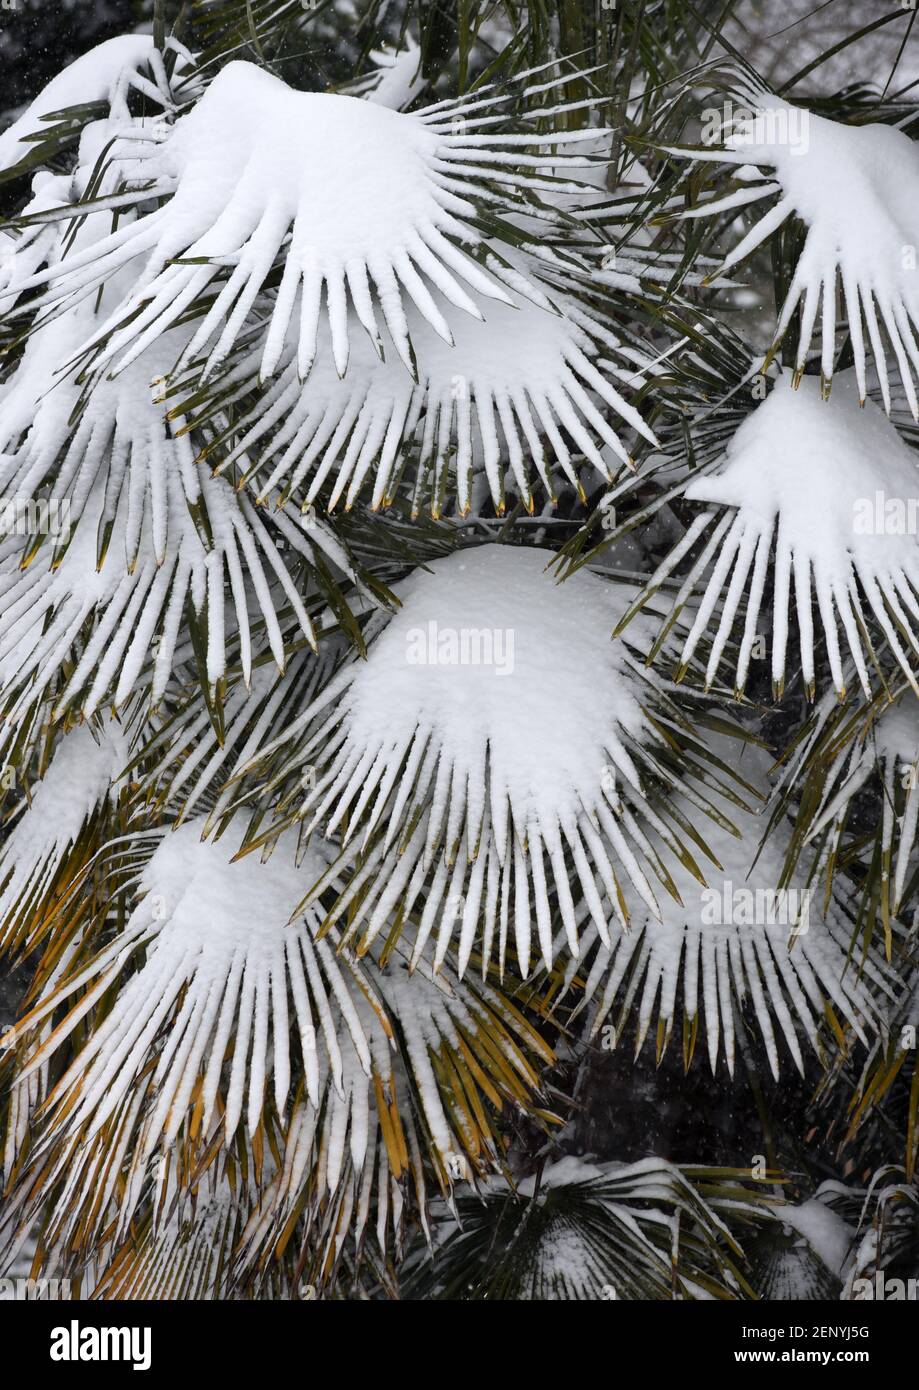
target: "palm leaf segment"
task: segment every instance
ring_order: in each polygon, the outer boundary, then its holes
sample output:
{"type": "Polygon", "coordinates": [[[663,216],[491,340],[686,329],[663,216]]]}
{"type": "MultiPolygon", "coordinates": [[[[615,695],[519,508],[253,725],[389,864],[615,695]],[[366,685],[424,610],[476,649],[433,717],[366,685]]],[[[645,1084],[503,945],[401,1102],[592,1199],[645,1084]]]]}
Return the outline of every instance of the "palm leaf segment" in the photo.
{"type": "Polygon", "coordinates": [[[919,418],[915,379],[919,374],[919,284],[912,264],[919,237],[919,148],[904,132],[882,124],[850,126],[824,118],[763,91],[747,93],[753,110],[724,128],[724,149],[671,151],[693,159],[735,165],[740,188],[682,214],[691,218],[713,216],[779,196],[777,200],[722,262],[722,272],[745,258],[795,213],[807,225],[807,236],[778,320],[774,346],[778,345],[800,305],[801,323],[795,361],[798,373],[804,370],[818,311],[822,312],[821,368],[826,387],[833,378],[838,279],[841,283],[859,393],[866,397],[866,351],[870,347],[888,411],[891,403],[888,369],[889,351],[893,354],[914,418],[919,418]]]}
{"type": "Polygon", "coordinates": [[[706,679],[713,682],[736,626],[740,636],[734,679],[735,690],[742,693],[748,677],[770,568],[774,577],[771,655],[773,691],[780,696],[786,676],[790,609],[796,615],[804,680],[811,697],[816,689],[814,600],[835,690],[845,693],[843,636],[863,690],[870,694],[872,683],[867,662],[877,663],[869,629],[876,627],[914,688],[913,668],[919,647],[919,543],[906,522],[919,505],[915,455],[872,401],[861,407],[853,374],[841,375],[830,403],[822,401],[816,378],[804,377],[796,390],[783,378],[734,434],[722,459],[680,487],[685,499],[702,506],[682,538],[647,583],[637,606],[660,587],[688,555],[691,563],[672,605],[678,613],[695,589],[700,592],[679,664],[684,669],[705,637],[708,641],[706,679]],[[878,525],[876,497],[880,492],[906,519],[893,535],[883,517],[878,525]]]}
{"type": "MultiPolygon", "coordinates": [[[[739,809],[733,813],[741,838],[714,831],[710,841],[720,869],[702,886],[681,868],[674,875],[681,900],[665,899],[662,923],[647,917],[628,933],[613,927],[611,948],[599,944],[587,971],[583,1007],[591,1005],[590,1037],[607,1027],[606,1038],[616,1043],[633,1020],[636,1050],[641,1047],[655,1021],[658,1058],[670,1041],[681,1002],[683,1060],[689,1065],[700,1028],[704,1028],[710,1065],[714,1072],[721,1049],[732,1074],[744,1008],[763,1042],[772,1073],[779,1076],[781,1038],[799,1071],[805,1071],[801,1037],[822,1052],[820,1030],[823,1019],[831,1018],[837,1039],[846,1025],[863,1041],[884,1031],[894,981],[882,958],[873,950],[849,959],[852,928],[841,899],[833,899],[822,912],[805,875],[786,884],[783,867],[791,827],[785,821],[766,842],[750,867],[761,830],[754,815],[739,809]]],[[[745,755],[751,782],[766,788],[767,759],[749,749],[745,755]]],[[[599,940],[595,929],[586,923],[582,945],[582,960],[599,940]]],[[[564,977],[570,982],[586,968],[573,961],[564,977]]]]}
{"type": "Polygon", "coordinates": [[[609,633],[625,603],[622,587],[585,572],[557,586],[544,571],[552,553],[529,547],[486,546],[462,551],[403,582],[399,616],[374,628],[367,663],[349,661],[260,759],[266,771],[266,795],[281,793],[277,824],[298,820],[339,840],[346,860],[357,850],[361,860],[327,920],[347,922],[347,939],[363,953],[380,934],[420,913],[411,960],[417,963],[431,937],[437,966],[456,937],[462,973],[475,946],[484,964],[496,953],[503,968],[511,933],[522,972],[527,973],[535,943],[546,964],[553,959],[552,901],[564,924],[568,946],[577,952],[576,912],[568,882],[574,882],[601,937],[608,941],[608,919],[625,921],[624,884],[629,884],[650,913],[660,913],[646,868],[668,889],[673,882],[646,834],[650,826],[691,871],[699,873],[685,840],[705,845],[682,812],[674,819],[656,789],[680,787],[696,810],[711,810],[704,786],[710,771],[697,757],[678,716],[623,644],[610,644],[609,633]]]}

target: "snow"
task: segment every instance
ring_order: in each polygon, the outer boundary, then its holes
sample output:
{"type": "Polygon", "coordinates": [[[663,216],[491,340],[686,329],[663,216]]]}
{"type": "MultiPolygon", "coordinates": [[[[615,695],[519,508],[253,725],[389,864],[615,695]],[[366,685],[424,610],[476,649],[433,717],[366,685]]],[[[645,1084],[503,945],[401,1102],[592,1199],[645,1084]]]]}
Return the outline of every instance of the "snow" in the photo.
{"type": "Polygon", "coordinates": [[[107,719],[102,732],[87,723],[72,730],[59,741],[45,775],[31,791],[5,843],[0,858],[0,923],[5,937],[18,920],[28,921],[28,908],[35,910],[70,848],[74,845],[86,822],[109,799],[117,798],[121,785],[120,776],[129,761],[128,742],[116,722],[107,719]]]}
{"type": "Polygon", "coordinates": [[[834,685],[841,693],[846,685],[837,626],[841,624],[863,688],[869,693],[871,682],[856,619],[863,617],[854,579],[867,595],[868,605],[908,678],[912,680],[910,661],[900,636],[913,648],[919,647],[914,627],[919,611],[910,586],[919,586],[919,482],[914,455],[873,401],[861,404],[854,372],[837,377],[829,401],[822,400],[818,379],[806,376],[795,390],[784,377],[736,431],[716,471],[689,481],[684,494],[688,500],[736,509],[718,553],[681,660],[687,661],[711,621],[717,598],[727,596],[706,673],[713,680],[742,597],[748,600],[735,684],[744,687],[769,558],[774,552],[776,581],[772,644],[772,678],[779,685],[784,677],[790,597],[793,592],[801,639],[804,679],[812,687],[816,681],[810,595],[816,598],[834,685]],[[902,623],[902,634],[894,630],[885,603],[902,623]],[[898,519],[897,529],[884,516],[887,502],[898,519]]]}
{"type": "MultiPolygon", "coordinates": [[[[114,1008],[81,1056],[76,1072],[81,1081],[79,1111],[97,1127],[117,1108],[140,1073],[159,1025],[177,1011],[190,1029],[183,1048],[176,1047],[185,1029],[175,1020],[152,1076],[156,1105],[147,1129],[148,1154],[164,1133],[167,1142],[174,1138],[199,1069],[204,1079],[204,1126],[210,1125],[227,1043],[235,1036],[224,1124],[230,1139],[246,1104],[249,1131],[257,1126],[266,1082],[273,1080],[276,1103],[283,1108],[291,1078],[286,1004],[276,982],[290,976],[296,1011],[298,1041],[311,1090],[318,1084],[316,1034],[329,1017],[329,1002],[315,963],[315,951],[305,924],[289,926],[289,920],[325,861],[314,852],[297,868],[290,836],[263,865],[255,855],[233,862],[240,835],[216,843],[201,841],[201,821],[191,821],[162,838],[141,875],[138,887],[142,896],[118,944],[122,960],[141,939],[147,942],[145,964],[122,988],[114,1008]],[[269,1021],[276,1020],[269,1049],[269,1021]]],[[[314,932],[319,921],[314,914],[309,920],[314,932]]]]}
{"type": "Polygon", "coordinates": [[[203,289],[216,273],[216,265],[169,265],[176,258],[208,258],[237,267],[193,339],[192,352],[221,331],[210,362],[214,365],[228,353],[288,233],[285,270],[266,340],[264,372],[271,373],[302,283],[298,363],[305,378],[313,359],[323,285],[337,368],[343,374],[349,352],[342,311],[349,297],[367,330],[378,336],[368,279],[371,275],[387,326],[406,363],[410,364],[404,328],[403,288],[433,323],[440,317],[413,266],[425,272],[452,302],[462,304],[465,296],[453,272],[490,297],[507,300],[506,293],[445,239],[477,240],[464,221],[473,211],[471,202],[450,190],[450,144],[421,120],[350,96],[296,91],[248,62],[233,62],[223,68],[190,113],[179,120],[170,139],[150,161],[157,175],[172,180],[176,191],[166,206],[100,245],[98,256],[151,254],[133,299],[112,320],[113,327],[135,308],[147,305],[135,323],[115,334],[103,357],[124,363],[156,333],[176,319],[191,295],[203,289]]]}
{"type": "Polygon", "coordinates": [[[0,170],[10,169],[27,157],[35,147],[28,137],[48,130],[47,117],[72,106],[107,101],[123,72],[141,67],[152,51],[153,41],[151,36],[140,34],[126,34],[106,40],[78,57],[50,82],[17,120],[0,135],[0,170]]]}
{"type": "Polygon", "coordinates": [[[428,83],[421,73],[421,51],[408,34],[405,48],[399,52],[383,51],[372,51],[370,57],[377,71],[353,85],[355,89],[367,87],[362,93],[367,101],[395,110],[405,109],[422,92],[428,83]]]}
{"type": "MultiPolygon", "coordinates": [[[[308,831],[321,824],[326,834],[364,845],[365,863],[333,912],[332,921],[349,906],[349,929],[366,949],[398,909],[403,921],[424,904],[412,956],[418,962],[436,926],[435,965],[441,966],[452,938],[459,936],[459,973],[466,969],[474,943],[482,946],[484,964],[496,948],[502,969],[511,925],[521,971],[529,971],[534,930],[544,963],[553,960],[549,892],[555,890],[570,949],[577,951],[577,931],[568,875],[577,879],[604,940],[609,916],[621,916],[621,872],[653,913],[657,904],[641,864],[646,842],[637,822],[648,818],[673,840],[643,796],[642,771],[670,779],[657,758],[660,738],[642,707],[655,687],[610,634],[634,591],[582,570],[560,585],[545,571],[553,553],[536,547],[485,545],[431,563],[395,588],[402,606],[373,639],[367,662],[350,661],[275,745],[305,738],[288,756],[292,768],[310,762],[316,777],[298,809],[308,831]],[[400,850],[394,872],[375,871],[393,845],[400,850]],[[366,890],[359,902],[351,901],[360,884],[366,890]]],[[[629,637],[639,643],[645,627],[640,622],[629,637]]]]}
{"type": "Polygon", "coordinates": [[[919,756],[919,711],[912,695],[908,692],[899,701],[885,708],[873,726],[876,745],[882,756],[892,756],[908,767],[915,765],[919,756]]]}
{"type": "Polygon", "coordinates": [[[778,1219],[804,1237],[808,1243],[831,1272],[842,1279],[845,1264],[853,1245],[856,1233],[839,1215],[817,1197],[797,1205],[782,1207],[777,1213],[778,1219]]]}
{"type": "Polygon", "coordinates": [[[429,571],[417,571],[395,590],[403,605],[374,645],[370,661],[359,666],[347,699],[349,735],[354,747],[400,747],[420,728],[437,736],[444,760],[463,784],[482,766],[488,745],[492,795],[510,800],[520,821],[550,822],[573,812],[582,796],[592,800],[609,745],[619,748],[622,731],[637,738],[649,731],[632,681],[608,635],[621,611],[621,598],[611,585],[586,573],[559,585],[545,572],[553,553],[541,549],[488,545],[434,562],[429,571]],[[428,663],[428,631],[432,622],[440,633],[492,633],[492,664],[464,664],[462,660],[428,663]],[[553,730],[551,751],[532,735],[539,729],[553,730]],[[422,633],[424,664],[413,662],[413,645],[422,633]]]}
{"type": "MultiPolygon", "coordinates": [[[[323,294],[336,370],[343,376],[349,358],[348,303],[375,343],[381,341],[375,302],[403,364],[413,373],[416,367],[406,325],[404,295],[448,343],[451,332],[425,281],[430,281],[450,304],[471,312],[466,285],[493,300],[509,304],[499,258],[489,257],[489,275],[456,245],[477,245],[482,237],[471,225],[481,205],[501,200],[479,176],[482,162],[531,165],[538,157],[516,152],[515,145],[574,147],[591,136],[585,131],[519,134],[479,133],[480,119],[456,122],[456,114],[502,103],[500,96],[472,104],[442,102],[411,115],[346,95],[296,91],[257,66],[236,60],[223,67],[191,111],[176,122],[168,138],[141,151],[146,161],[134,174],[145,173],[160,192],[174,191],[165,205],[112,233],[97,245],[32,278],[31,285],[64,280],[57,293],[96,283],[130,259],[146,255],[146,266],[132,294],[100,328],[92,343],[104,346],[97,360],[122,370],[208,287],[223,265],[233,268],[188,345],[189,358],[207,346],[206,373],[222,364],[250,318],[258,296],[283,246],[285,264],[264,341],[262,375],[275,372],[299,294],[298,372],[305,379],[314,360],[323,294]]],[[[503,182],[525,188],[531,176],[508,169],[503,182]]],[[[579,155],[559,153],[558,163],[584,164],[579,155]]],[[[518,294],[530,292],[520,275],[510,277],[518,294]]]]}

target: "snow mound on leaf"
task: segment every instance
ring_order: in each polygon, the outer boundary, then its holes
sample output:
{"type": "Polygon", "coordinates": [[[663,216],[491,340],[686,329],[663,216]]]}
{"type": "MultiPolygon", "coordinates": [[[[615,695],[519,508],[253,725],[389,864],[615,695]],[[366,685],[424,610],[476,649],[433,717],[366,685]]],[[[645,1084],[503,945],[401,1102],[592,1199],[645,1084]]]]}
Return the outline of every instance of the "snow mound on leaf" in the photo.
{"type": "Polygon", "coordinates": [[[582,797],[593,798],[611,745],[621,751],[624,772],[637,787],[639,778],[622,744],[622,733],[642,740],[650,733],[622,645],[610,642],[610,632],[626,607],[620,590],[583,570],[561,585],[545,571],[553,558],[552,551],[491,544],[456,554],[415,573],[395,589],[403,605],[374,644],[367,662],[358,668],[348,700],[350,737],[357,746],[390,746],[408,739],[419,726],[431,732],[458,781],[483,772],[489,754],[492,795],[509,798],[521,822],[544,819],[548,823],[580,810],[582,797]]]}
{"type": "MultiPolygon", "coordinates": [[[[552,916],[556,903],[571,951],[579,950],[572,883],[576,882],[602,940],[610,917],[624,920],[620,872],[653,914],[658,908],[643,867],[650,847],[642,824],[651,824],[671,852],[684,857],[683,826],[672,824],[668,799],[658,789],[682,787],[704,812],[707,804],[690,783],[701,778],[698,765],[678,761],[681,727],[654,678],[611,633],[634,595],[633,587],[580,570],[560,586],[546,571],[554,552],[535,547],[490,545],[466,549],[415,573],[396,588],[402,609],[370,630],[367,661],[349,660],[295,721],[254,760],[264,767],[277,757],[286,791],[277,805],[280,825],[300,818],[309,834],[318,826],[350,855],[350,843],[361,843],[362,863],[327,914],[363,952],[394,920],[415,930],[412,961],[418,963],[433,933],[435,969],[441,966],[455,937],[461,976],[478,942],[484,969],[493,951],[502,971],[511,931],[521,971],[528,974],[535,933],[545,965],[553,961],[552,916]]],[[[655,871],[666,885],[666,871],[652,849],[655,871]]],[[[642,622],[632,635],[639,645],[648,635],[642,622]]]]}
{"type": "Polygon", "coordinates": [[[919,326],[919,280],[914,265],[919,238],[919,146],[902,131],[880,124],[853,126],[833,121],[766,95],[753,116],[736,122],[725,138],[726,150],[704,154],[701,158],[772,168],[776,181],[755,184],[756,170],[742,168],[743,189],[691,211],[690,216],[702,216],[757,201],[779,191],[779,200],[737,245],[723,263],[724,271],[739,262],[795,212],[809,229],[776,329],[776,341],[781,339],[799,302],[803,300],[796,368],[803,370],[822,293],[823,333],[822,371],[828,379],[833,371],[837,272],[841,280],[860,391],[866,392],[866,329],[887,405],[890,409],[886,351],[879,331],[878,314],[886,328],[914,416],[919,417],[919,408],[913,376],[919,373],[919,356],[914,335],[919,326]]]}
{"type": "Polygon", "coordinates": [[[114,37],[99,44],[73,61],[48,83],[20,117],[0,135],[0,171],[12,168],[32,152],[34,145],[27,137],[47,130],[47,117],[68,107],[109,100],[112,90],[122,73],[140,66],[148,59],[153,48],[151,35],[129,34],[114,37]]]}
{"type": "Polygon", "coordinates": [[[816,574],[836,583],[848,577],[852,560],[880,574],[897,566],[913,570],[919,553],[917,535],[874,534],[876,493],[903,503],[904,517],[910,503],[919,518],[919,461],[876,405],[868,399],[862,407],[854,373],[846,372],[835,380],[830,400],[824,402],[817,377],[803,377],[796,390],[783,378],[745,421],[730,440],[720,472],[691,481],[685,492],[686,499],[741,508],[752,521],[767,529],[780,519],[780,542],[811,562],[816,574]]]}
{"type": "Polygon", "coordinates": [[[47,887],[67,850],[74,844],[87,820],[110,798],[116,797],[121,787],[120,776],[129,760],[128,742],[118,725],[109,719],[102,732],[86,723],[72,730],[59,742],[45,775],[34,788],[4,846],[0,863],[0,925],[23,903],[25,894],[31,902],[47,887]]]}
{"type": "Polygon", "coordinates": [[[734,434],[719,470],[694,479],[684,490],[688,500],[737,509],[717,520],[711,511],[697,518],[685,540],[654,575],[655,583],[672,569],[693,542],[709,527],[708,555],[713,565],[680,660],[689,661],[722,599],[720,617],[707,666],[707,680],[713,680],[743,601],[747,604],[735,684],[741,690],[746,680],[771,555],[776,560],[771,670],[777,693],[784,682],[791,602],[799,627],[803,675],[809,691],[816,689],[812,594],[816,599],[834,685],[842,693],[846,684],[837,626],[843,629],[863,689],[869,694],[871,685],[861,632],[870,611],[906,676],[916,687],[907,648],[919,653],[919,637],[913,625],[919,620],[919,475],[915,456],[882,413],[870,400],[861,407],[855,374],[847,371],[838,378],[829,401],[823,401],[817,378],[804,377],[796,390],[781,380],[734,434]]]}
{"type": "Polygon", "coordinates": [[[848,1258],[856,1238],[856,1231],[823,1201],[816,1197],[797,1205],[780,1208],[776,1213],[777,1219],[803,1237],[831,1272],[841,1279],[848,1258]]]}
{"type": "Polygon", "coordinates": [[[11,846],[27,822],[49,842],[62,849],[72,842],[86,818],[109,797],[117,796],[121,785],[120,776],[129,761],[129,743],[120,726],[114,720],[107,720],[102,731],[87,723],[74,728],[59,743],[47,771],[32,793],[28,808],[4,850],[5,857],[15,853],[11,846]]]}
{"type": "MultiPolygon", "coordinates": [[[[321,848],[309,850],[304,861],[297,865],[291,836],[278,846],[278,851],[263,864],[257,854],[246,855],[234,862],[233,857],[239,847],[239,835],[214,842],[201,839],[202,821],[194,820],[180,826],[162,839],[139,879],[138,892],[155,895],[154,920],[169,922],[169,933],[188,945],[198,943],[204,952],[230,960],[236,950],[243,949],[255,968],[273,952],[277,937],[282,936],[300,900],[325,866],[321,848]]],[[[150,916],[150,906],[140,903],[134,918],[139,921],[150,916]]]]}
{"type": "Polygon", "coordinates": [[[919,717],[915,697],[907,693],[899,702],[885,709],[873,726],[876,745],[881,754],[897,758],[902,764],[913,765],[919,756],[919,717]]]}

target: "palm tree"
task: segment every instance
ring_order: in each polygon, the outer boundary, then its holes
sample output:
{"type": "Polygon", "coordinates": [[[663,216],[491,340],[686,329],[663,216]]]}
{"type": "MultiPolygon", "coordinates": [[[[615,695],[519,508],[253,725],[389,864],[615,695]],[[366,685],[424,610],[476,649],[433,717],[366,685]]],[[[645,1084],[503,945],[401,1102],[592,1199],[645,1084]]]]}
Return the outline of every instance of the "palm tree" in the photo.
{"type": "Polygon", "coordinates": [[[865,84],[833,90],[832,59],[862,51],[857,24],[781,82],[755,71],[744,4],[695,7],[664,0],[332,5],[323,0],[203,0],[189,12],[157,1],[142,31],[105,39],[70,62],[0,133],[0,453],[1,957],[16,1007],[3,1037],[1,1264],[65,1278],[94,1298],[378,1297],[501,1299],[847,1297],[871,1270],[915,1271],[919,989],[915,943],[919,632],[917,439],[919,159],[909,87],[866,64],[865,84]]]}

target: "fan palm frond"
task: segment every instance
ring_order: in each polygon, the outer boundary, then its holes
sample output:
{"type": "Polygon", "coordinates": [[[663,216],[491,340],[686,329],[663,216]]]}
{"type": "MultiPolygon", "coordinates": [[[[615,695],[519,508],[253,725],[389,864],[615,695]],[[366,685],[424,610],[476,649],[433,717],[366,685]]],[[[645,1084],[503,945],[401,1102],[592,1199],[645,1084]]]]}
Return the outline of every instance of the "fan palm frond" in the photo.
{"type": "Polygon", "coordinates": [[[878,664],[870,629],[878,631],[915,690],[919,644],[919,541],[909,522],[919,506],[915,455],[870,400],[861,408],[852,374],[842,375],[830,403],[821,400],[817,380],[806,376],[795,390],[782,379],[733,435],[723,458],[680,487],[685,499],[701,506],[680,541],[655,572],[620,626],[691,556],[690,567],[673,602],[670,616],[681,611],[695,590],[701,592],[680,657],[680,675],[706,635],[711,633],[705,679],[713,682],[743,607],[742,630],[734,678],[735,692],[742,693],[747,680],[769,573],[774,577],[771,659],[774,696],[781,696],[786,676],[790,609],[797,619],[803,678],[811,698],[817,690],[814,603],[835,690],[845,694],[844,653],[840,640],[841,627],[862,688],[870,697],[872,682],[867,663],[878,664]],[[899,523],[877,518],[878,496],[902,517],[899,523]]]}
{"type": "MultiPolygon", "coordinates": [[[[502,1151],[486,1113],[506,1101],[538,1113],[536,1061],[551,1062],[551,1051],[511,1001],[486,985],[464,986],[448,971],[436,979],[426,970],[410,984],[396,959],[388,970],[336,950],[336,936],[319,937],[319,910],[295,917],[298,902],[324,863],[311,850],[298,865],[294,836],[284,836],[267,862],[235,857],[236,841],[203,842],[198,821],[167,834],[147,832],[154,851],[138,873],[139,904],[115,936],[82,947],[38,994],[27,1016],[4,1037],[4,1049],[16,1052],[16,1085],[22,1085],[67,1043],[79,1044],[45,1100],[9,1221],[28,1221],[37,1187],[44,1199],[56,1192],[47,1240],[86,1253],[114,1217],[107,1206],[121,1187],[114,1240],[121,1239],[153,1181],[155,1206],[161,1201],[169,1152],[186,1173],[233,1141],[243,1119],[248,1137],[292,1110],[288,1162],[276,1175],[279,1184],[300,1173],[289,1201],[300,1201],[305,1168],[323,1154],[322,1170],[312,1173],[318,1198],[332,1199],[341,1181],[360,1181],[366,1162],[388,1181],[407,1172],[424,1191],[422,1148],[426,1148],[439,1183],[500,1164],[502,1151]],[[116,983],[121,986],[111,1010],[83,1035],[87,1010],[116,983]],[[69,1009],[49,1034],[45,1023],[65,1003],[69,1009]]],[[[131,854],[143,853],[143,838],[134,834],[131,854]]],[[[264,1218],[279,1218],[281,1196],[264,1218]]]]}
{"type": "MultiPolygon", "coordinates": [[[[687,725],[625,645],[608,641],[629,589],[583,571],[559,586],[545,573],[553,553],[535,547],[490,545],[464,549],[395,587],[402,606],[396,617],[369,630],[367,663],[348,661],[256,762],[265,769],[263,805],[282,792],[272,820],[249,843],[268,841],[280,824],[301,822],[307,835],[317,828],[338,841],[346,858],[357,848],[361,858],[326,922],[347,921],[347,938],[361,954],[396,921],[401,924],[421,913],[411,959],[417,963],[433,933],[437,966],[457,936],[461,973],[478,942],[484,967],[496,949],[503,969],[510,930],[523,974],[529,970],[534,934],[546,965],[554,959],[551,895],[555,894],[569,949],[577,951],[578,934],[569,878],[577,883],[601,938],[609,941],[608,920],[627,921],[623,887],[628,883],[652,916],[660,913],[645,867],[671,892],[674,881],[647,837],[651,828],[692,874],[701,875],[687,841],[705,853],[704,841],[688,816],[674,813],[670,796],[680,787],[693,808],[731,823],[706,795],[706,780],[719,774],[697,758],[687,725]],[[552,741],[533,743],[537,731],[552,729],[552,741]],[[398,852],[395,872],[386,856],[398,852]]],[[[721,763],[722,786],[732,775],[721,763]]]]}
{"type": "Polygon", "coordinates": [[[834,1195],[821,1189],[813,1198],[797,1204],[783,1206],[775,1211],[776,1221],[763,1224],[747,1251],[751,1265],[751,1279],[760,1297],[767,1300],[825,1300],[838,1298],[841,1291],[843,1273],[855,1240],[855,1230],[835,1208],[834,1195]]]}
{"type": "MultiPolygon", "coordinates": [[[[784,851],[791,826],[776,828],[757,854],[753,848],[763,828],[754,815],[740,808],[732,813],[741,838],[713,831],[710,840],[719,870],[702,886],[683,870],[674,870],[679,898],[664,900],[663,921],[639,920],[628,934],[611,924],[611,947],[600,944],[594,926],[584,923],[582,959],[597,945],[596,954],[583,965],[574,960],[564,973],[565,986],[584,974],[584,996],[577,1009],[590,1008],[590,1037],[602,1036],[612,1046],[622,1038],[633,1019],[636,1053],[654,1024],[658,1059],[669,1044],[682,1002],[682,1047],[685,1066],[691,1062],[700,1030],[704,1031],[710,1065],[714,1073],[721,1050],[732,1074],[745,1010],[763,1042],[773,1076],[779,1077],[781,1038],[799,1072],[804,1073],[803,1037],[821,1054],[845,1046],[845,1029],[865,1043],[886,1034],[888,1009],[896,996],[896,978],[875,950],[852,951],[853,925],[840,900],[832,899],[823,912],[814,900],[808,876],[789,884],[783,878],[784,851]],[[830,1024],[827,1038],[820,1036],[824,1024],[830,1024]]],[[[767,757],[748,749],[750,782],[766,787],[767,757]]]]}
{"type": "Polygon", "coordinates": [[[413,1272],[408,1291],[419,1285],[443,1298],[483,1300],[558,1300],[712,1298],[739,1298],[747,1287],[740,1269],[741,1249],[728,1221],[768,1219],[768,1207],[729,1172],[681,1169],[656,1157],[630,1165],[563,1159],[514,1188],[494,1179],[482,1195],[459,1198],[456,1219],[435,1230],[432,1268],[422,1265],[413,1272]]]}
{"type": "Polygon", "coordinates": [[[887,350],[880,330],[883,324],[914,418],[919,419],[919,405],[914,378],[919,375],[919,283],[912,267],[919,238],[919,148],[905,132],[883,124],[848,125],[820,116],[763,91],[749,94],[753,109],[728,123],[722,131],[724,148],[677,151],[692,159],[735,165],[739,187],[687,211],[682,217],[706,217],[778,198],[721,263],[724,272],[745,258],[795,214],[807,225],[807,236],[777,322],[771,353],[777,349],[799,305],[801,316],[795,363],[798,374],[803,373],[822,296],[821,369],[826,391],[833,378],[837,319],[837,280],[841,283],[860,399],[867,395],[866,358],[870,347],[888,412],[891,405],[887,350]]]}
{"type": "MultiPolygon", "coordinates": [[[[148,259],[132,290],[86,344],[99,346],[97,360],[117,372],[128,366],[145,348],[197,304],[203,314],[185,353],[189,359],[207,350],[205,375],[225,360],[241,333],[265,307],[257,300],[284,246],[284,268],[264,329],[261,376],[271,376],[279,365],[298,296],[297,370],[305,379],[315,357],[323,291],[333,362],[342,376],[350,355],[349,304],[382,356],[383,342],[374,307],[379,307],[395,348],[412,375],[416,370],[404,309],[404,295],[445,342],[453,342],[450,330],[424,281],[426,276],[452,306],[482,317],[461,281],[488,298],[513,303],[501,280],[525,297],[529,282],[486,245],[477,223],[502,234],[496,211],[539,185],[540,149],[563,147],[553,160],[576,171],[586,161],[566,151],[591,133],[577,130],[493,132],[506,96],[494,93],[439,103],[410,115],[347,96],[296,91],[255,65],[236,61],[223,68],[191,111],[142,150],[133,172],[137,201],[168,195],[162,205],[32,277],[32,287],[52,280],[47,303],[97,286],[138,256],[148,259]],[[217,281],[224,267],[233,267],[224,283],[217,281]],[[291,137],[278,144],[281,128],[291,137]]],[[[527,91],[542,96],[561,81],[539,72],[527,91]]],[[[550,119],[559,108],[541,105],[534,114],[550,119]]]]}

